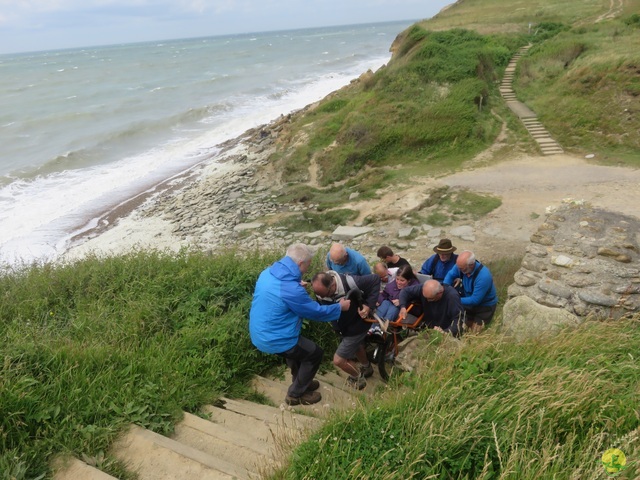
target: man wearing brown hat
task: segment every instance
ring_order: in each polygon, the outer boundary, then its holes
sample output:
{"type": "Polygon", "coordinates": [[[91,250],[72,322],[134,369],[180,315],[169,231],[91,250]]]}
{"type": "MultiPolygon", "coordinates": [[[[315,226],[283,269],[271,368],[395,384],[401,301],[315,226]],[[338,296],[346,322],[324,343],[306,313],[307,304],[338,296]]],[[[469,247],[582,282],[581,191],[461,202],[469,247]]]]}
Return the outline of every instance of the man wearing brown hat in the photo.
{"type": "Polygon", "coordinates": [[[450,239],[444,238],[439,241],[438,245],[433,248],[435,254],[428,258],[423,264],[419,272],[421,274],[429,275],[435,280],[442,283],[446,275],[456,264],[458,255],[453,253],[457,249],[452,244],[450,239]]]}

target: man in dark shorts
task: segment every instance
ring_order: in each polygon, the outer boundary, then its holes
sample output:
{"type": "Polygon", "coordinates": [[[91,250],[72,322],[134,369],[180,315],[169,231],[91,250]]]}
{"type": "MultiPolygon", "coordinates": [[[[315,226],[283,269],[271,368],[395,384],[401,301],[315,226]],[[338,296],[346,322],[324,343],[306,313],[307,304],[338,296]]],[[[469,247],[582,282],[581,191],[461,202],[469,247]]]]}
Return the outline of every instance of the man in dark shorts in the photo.
{"type": "Polygon", "coordinates": [[[364,345],[364,341],[371,324],[365,321],[375,307],[379,291],[380,277],[375,274],[359,276],[338,273],[332,270],[314,275],[312,282],[312,287],[320,304],[325,305],[335,304],[345,298],[350,299],[351,303],[349,310],[342,312],[338,320],[332,323],[333,328],[341,335],[342,340],[334,355],[333,361],[334,365],[349,374],[348,383],[351,387],[361,390],[366,386],[366,379],[373,374],[373,369],[367,357],[364,345]],[[360,368],[352,362],[354,357],[362,364],[360,368]]]}

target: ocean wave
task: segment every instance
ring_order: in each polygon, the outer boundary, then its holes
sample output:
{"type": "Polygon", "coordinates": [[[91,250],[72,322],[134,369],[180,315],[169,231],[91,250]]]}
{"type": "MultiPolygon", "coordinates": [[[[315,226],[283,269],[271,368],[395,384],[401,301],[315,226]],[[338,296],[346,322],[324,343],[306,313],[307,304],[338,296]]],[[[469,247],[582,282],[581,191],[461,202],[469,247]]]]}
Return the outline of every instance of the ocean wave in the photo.
{"type": "Polygon", "coordinates": [[[166,139],[170,137],[169,132],[182,126],[191,125],[231,110],[231,105],[224,103],[219,103],[191,109],[163,118],[129,123],[125,127],[100,135],[96,135],[92,142],[88,138],[83,141],[93,143],[83,148],[67,151],[49,160],[38,166],[21,170],[17,175],[22,178],[35,178],[39,176],[45,176],[57,172],[81,169],[101,164],[109,160],[109,152],[118,151],[128,151],[136,144],[145,149],[155,145],[158,137],[166,139]]]}

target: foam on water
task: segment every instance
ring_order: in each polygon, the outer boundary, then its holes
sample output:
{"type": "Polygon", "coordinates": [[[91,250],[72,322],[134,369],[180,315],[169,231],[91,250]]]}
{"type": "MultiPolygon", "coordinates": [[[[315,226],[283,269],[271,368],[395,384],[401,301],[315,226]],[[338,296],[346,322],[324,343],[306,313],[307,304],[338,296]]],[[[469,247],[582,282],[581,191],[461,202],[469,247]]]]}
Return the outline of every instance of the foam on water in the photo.
{"type": "MultiPolygon", "coordinates": [[[[41,174],[29,177],[17,176],[0,182],[0,261],[12,263],[54,259],[66,249],[74,235],[96,226],[99,217],[138,194],[202,161],[210,161],[217,151],[216,145],[241,134],[248,129],[265,123],[320,99],[345,85],[368,69],[376,69],[389,60],[389,55],[385,49],[376,55],[351,55],[328,59],[331,66],[323,71],[308,71],[306,77],[296,76],[289,80],[284,66],[283,78],[274,85],[259,85],[227,96],[228,108],[208,108],[204,105],[182,113],[177,117],[193,120],[196,124],[172,119],[164,127],[164,140],[152,148],[121,155],[117,159],[83,166],[84,156],[74,166],[70,151],[53,160],[50,168],[39,167],[41,174]]],[[[230,75],[209,68],[201,72],[209,83],[230,75]]],[[[150,95],[160,95],[166,87],[150,83],[137,88],[151,91],[150,95]]],[[[3,131],[14,127],[13,122],[2,121],[3,131]]],[[[117,151],[123,140],[115,138],[113,148],[117,151]]],[[[77,94],[64,96],[66,102],[75,101],[77,94]]],[[[252,37],[248,40],[255,45],[259,44],[252,37]]],[[[123,92],[129,92],[131,87],[123,87],[123,92]]]]}

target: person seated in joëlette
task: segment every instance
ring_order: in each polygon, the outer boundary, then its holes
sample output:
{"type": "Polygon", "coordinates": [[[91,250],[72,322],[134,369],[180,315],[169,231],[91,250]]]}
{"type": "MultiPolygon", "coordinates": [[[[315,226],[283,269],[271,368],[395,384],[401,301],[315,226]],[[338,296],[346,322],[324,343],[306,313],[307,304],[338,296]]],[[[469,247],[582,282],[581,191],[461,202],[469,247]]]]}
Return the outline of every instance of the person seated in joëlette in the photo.
{"type": "Polygon", "coordinates": [[[419,271],[420,274],[432,276],[430,277],[442,283],[444,280],[448,272],[455,266],[458,255],[454,254],[456,247],[452,245],[451,239],[444,238],[432,249],[435,253],[426,260],[419,271]]]}
{"type": "Polygon", "coordinates": [[[395,280],[390,281],[378,297],[376,312],[382,320],[394,321],[398,318],[398,314],[400,310],[400,295],[403,289],[409,286],[420,284],[410,265],[404,265],[399,267],[396,273],[395,280]]]}
{"type": "Polygon", "coordinates": [[[383,246],[378,249],[377,253],[377,257],[386,264],[388,268],[398,268],[404,265],[409,265],[409,262],[405,259],[394,253],[390,247],[386,246],[383,246]]]}

